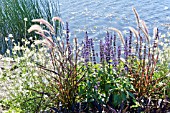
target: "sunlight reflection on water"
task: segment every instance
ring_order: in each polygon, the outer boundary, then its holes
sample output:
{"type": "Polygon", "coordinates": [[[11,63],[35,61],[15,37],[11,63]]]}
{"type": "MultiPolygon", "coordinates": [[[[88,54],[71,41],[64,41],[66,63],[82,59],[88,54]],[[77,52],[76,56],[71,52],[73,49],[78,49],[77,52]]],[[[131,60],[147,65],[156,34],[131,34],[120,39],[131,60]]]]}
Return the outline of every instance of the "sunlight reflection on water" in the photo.
{"type": "Polygon", "coordinates": [[[82,36],[83,38],[86,30],[91,38],[95,38],[100,39],[104,37],[108,28],[109,27],[113,27],[117,28],[121,30],[126,30],[127,32],[129,26],[136,27],[136,22],[134,14],[131,7],[135,7],[138,12],[141,19],[144,20],[149,28],[149,31],[152,32],[153,27],[158,27],[160,31],[164,33],[168,31],[167,27],[161,25],[165,23],[170,23],[170,7],[169,9],[170,4],[169,0],[139,0],[135,1],[127,0],[78,0],[60,0],[60,9],[62,18],[65,22],[69,22],[69,26],[70,30],[72,33],[72,35],[77,37],[81,40],[82,36]]]}

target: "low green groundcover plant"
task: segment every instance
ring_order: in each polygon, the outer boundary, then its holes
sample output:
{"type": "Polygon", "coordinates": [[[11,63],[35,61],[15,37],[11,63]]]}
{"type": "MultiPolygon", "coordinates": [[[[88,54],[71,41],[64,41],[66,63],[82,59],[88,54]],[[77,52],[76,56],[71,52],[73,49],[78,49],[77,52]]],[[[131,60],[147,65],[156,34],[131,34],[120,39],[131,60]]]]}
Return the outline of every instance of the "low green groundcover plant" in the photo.
{"type": "MultiPolygon", "coordinates": [[[[153,38],[150,36],[145,22],[140,19],[135,9],[133,9],[137,19],[137,30],[131,27],[130,28],[129,36],[125,39],[119,29],[113,28],[108,29],[115,31],[114,35],[108,32],[104,40],[100,40],[98,50],[94,50],[95,42],[88,37],[88,32],[85,33],[85,37],[83,42],[79,43],[77,38],[74,38],[72,43],[71,40],[68,24],[66,22],[66,29],[62,32],[65,32],[62,37],[57,37],[56,28],[45,20],[41,19],[34,19],[32,22],[41,23],[41,26],[37,24],[32,25],[28,30],[28,32],[34,32],[44,38],[41,40],[35,40],[33,44],[32,43],[29,49],[26,45],[20,46],[15,46],[13,49],[13,54],[12,58],[14,63],[10,69],[5,69],[2,71],[1,82],[9,81],[10,83],[7,88],[9,95],[5,98],[2,99],[1,104],[7,108],[8,112],[62,112],[66,113],[75,112],[104,112],[108,113],[111,112],[115,113],[120,112],[166,112],[170,107],[168,99],[169,99],[170,84],[169,83],[170,78],[168,77],[170,72],[169,67],[169,42],[159,46],[159,40],[158,29],[154,28],[153,38]],[[22,50],[23,53],[19,58],[18,51],[22,50]],[[162,46],[163,50],[159,50],[160,46],[162,46]]],[[[55,17],[51,20],[63,23],[61,19],[57,17],[55,17]]]]}

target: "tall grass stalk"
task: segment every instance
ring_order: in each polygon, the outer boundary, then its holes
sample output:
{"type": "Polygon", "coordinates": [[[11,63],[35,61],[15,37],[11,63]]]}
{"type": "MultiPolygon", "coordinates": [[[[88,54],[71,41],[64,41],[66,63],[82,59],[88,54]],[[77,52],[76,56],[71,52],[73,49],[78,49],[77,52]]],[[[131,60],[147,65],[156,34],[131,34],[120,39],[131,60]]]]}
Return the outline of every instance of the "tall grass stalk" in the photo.
{"type": "MultiPolygon", "coordinates": [[[[3,38],[7,36],[9,35],[7,34],[13,34],[15,42],[16,43],[18,43],[19,40],[20,42],[22,38],[25,38],[31,36],[25,36],[29,34],[27,32],[26,34],[26,29],[28,29],[31,25],[32,24],[31,20],[38,18],[43,18],[46,20],[47,20],[52,23],[51,18],[54,16],[59,16],[59,10],[58,1],[46,0],[0,0],[0,6],[1,4],[0,11],[0,34],[1,34],[3,38]],[[27,21],[24,20],[26,19],[27,21]]],[[[2,54],[7,50],[3,51],[1,50],[1,55],[2,54]]],[[[2,49],[2,47],[0,47],[0,49],[2,49]]],[[[4,40],[2,39],[0,39],[0,40],[4,40]]],[[[4,42],[3,45],[5,44],[4,42]]]]}

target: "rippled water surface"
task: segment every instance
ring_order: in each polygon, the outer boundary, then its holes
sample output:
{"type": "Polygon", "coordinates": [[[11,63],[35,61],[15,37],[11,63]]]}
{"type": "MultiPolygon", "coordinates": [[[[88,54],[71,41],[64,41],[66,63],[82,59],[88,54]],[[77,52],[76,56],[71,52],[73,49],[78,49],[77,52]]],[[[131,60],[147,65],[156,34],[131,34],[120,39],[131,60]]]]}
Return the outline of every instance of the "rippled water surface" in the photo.
{"type": "Polygon", "coordinates": [[[136,22],[134,14],[131,7],[135,7],[142,20],[144,20],[149,28],[149,29],[151,33],[153,27],[159,27],[160,31],[165,32],[169,30],[167,27],[161,25],[164,24],[169,24],[170,22],[170,0],[134,0],[136,1],[128,0],[60,0],[60,6],[61,16],[63,20],[69,22],[69,27],[71,31],[72,35],[78,37],[80,40],[82,36],[84,36],[84,31],[88,31],[90,37],[93,37],[98,39],[102,38],[109,27],[115,27],[126,32],[128,26],[136,27],[136,22]]]}

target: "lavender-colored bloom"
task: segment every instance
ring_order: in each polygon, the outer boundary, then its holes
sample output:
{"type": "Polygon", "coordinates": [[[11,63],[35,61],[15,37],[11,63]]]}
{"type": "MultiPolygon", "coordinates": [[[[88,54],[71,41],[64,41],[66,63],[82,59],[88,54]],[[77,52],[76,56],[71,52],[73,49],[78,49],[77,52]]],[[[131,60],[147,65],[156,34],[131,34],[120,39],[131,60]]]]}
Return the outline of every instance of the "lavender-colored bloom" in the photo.
{"type": "Polygon", "coordinates": [[[69,39],[69,33],[68,22],[66,22],[66,42],[68,51],[68,55],[69,59],[72,53],[70,44],[69,39]]]}
{"type": "MultiPolygon", "coordinates": [[[[108,31],[107,33],[107,37],[106,35],[105,42],[104,51],[106,58],[106,62],[110,64],[111,62],[110,63],[111,55],[111,50],[113,49],[112,44],[112,39],[113,41],[112,36],[110,38],[108,31]]],[[[112,52],[112,54],[113,54],[113,53],[112,52]]]]}
{"type": "Polygon", "coordinates": [[[112,47],[113,38],[111,34],[110,39],[110,44],[112,47]]]}
{"type": "Polygon", "coordinates": [[[83,55],[81,56],[85,59],[85,63],[87,66],[87,64],[90,60],[90,49],[91,41],[92,40],[88,39],[88,35],[86,31],[85,36],[85,42],[82,42],[82,46],[83,46],[81,55],[83,55]]]}
{"type": "Polygon", "coordinates": [[[125,65],[124,68],[127,73],[129,69],[127,65],[125,65]]]}
{"type": "Polygon", "coordinates": [[[118,46],[118,63],[120,63],[121,51],[121,46],[118,46]]]}
{"type": "Polygon", "coordinates": [[[128,48],[128,40],[126,36],[125,40],[124,51],[125,60],[127,61],[128,55],[128,51],[129,53],[128,48]]]}
{"type": "Polygon", "coordinates": [[[86,51],[84,57],[85,55],[85,63],[87,64],[89,61],[89,53],[90,52],[86,51]]]}
{"type": "Polygon", "coordinates": [[[114,55],[114,60],[113,58],[114,62],[114,63],[115,68],[118,64],[118,61],[116,57],[116,55],[114,55]]]}
{"type": "MultiPolygon", "coordinates": [[[[113,61],[113,65],[116,69],[117,63],[118,65],[116,54],[116,50],[117,52],[116,47],[116,35],[114,33],[114,35],[113,39],[114,37],[113,41],[113,47],[111,47],[111,56],[113,61]]],[[[110,41],[112,42],[112,40],[110,41]]],[[[112,37],[111,36],[111,38],[112,38],[112,37]]],[[[111,43],[111,44],[112,44],[112,43],[111,43]]]]}
{"type": "Polygon", "coordinates": [[[69,42],[69,33],[68,22],[66,22],[66,44],[70,43],[69,42]]]}
{"type": "Polygon", "coordinates": [[[104,46],[102,40],[100,40],[100,62],[104,62],[104,46]]]}
{"type": "Polygon", "coordinates": [[[111,51],[111,55],[113,62],[113,66],[115,69],[118,63],[117,62],[116,55],[114,53],[113,48],[111,51]]]}
{"type": "Polygon", "coordinates": [[[110,47],[109,49],[110,45],[109,37],[106,37],[105,40],[104,52],[106,57],[106,62],[109,63],[110,57],[110,47]]]}
{"type": "Polygon", "coordinates": [[[113,43],[114,49],[114,53],[116,56],[116,35],[114,33],[114,39],[113,43]]]}
{"type": "Polygon", "coordinates": [[[96,64],[96,60],[95,53],[93,40],[91,38],[91,45],[92,49],[93,59],[94,64],[96,64]]]}
{"type": "Polygon", "coordinates": [[[90,39],[89,41],[87,33],[86,31],[85,40],[85,63],[87,64],[89,62],[90,54],[90,39]]]}
{"type": "Polygon", "coordinates": [[[125,40],[124,51],[124,55],[126,63],[125,62],[124,68],[128,73],[128,68],[126,62],[127,64],[128,56],[128,51],[129,53],[128,48],[128,40],[126,36],[125,40]]]}
{"type": "Polygon", "coordinates": [[[82,44],[81,42],[82,47],[81,54],[82,58],[85,58],[85,54],[86,48],[85,49],[85,44],[82,40],[82,44]]]}
{"type": "Polygon", "coordinates": [[[98,89],[98,86],[96,85],[95,84],[94,88],[97,92],[98,89]]]}
{"type": "Polygon", "coordinates": [[[129,44],[129,55],[131,55],[132,43],[132,32],[130,31],[129,44]]]}

